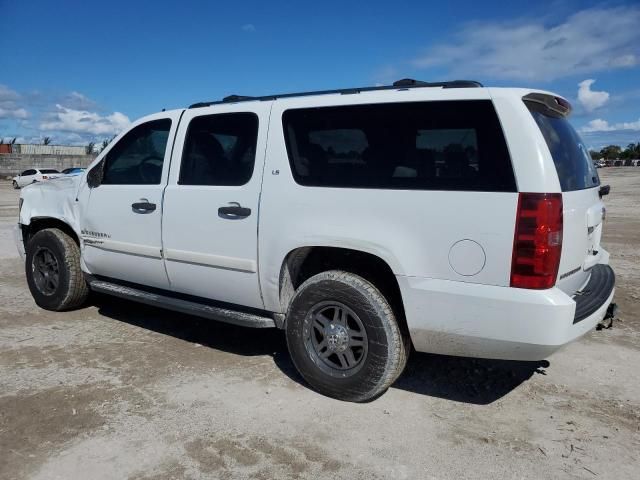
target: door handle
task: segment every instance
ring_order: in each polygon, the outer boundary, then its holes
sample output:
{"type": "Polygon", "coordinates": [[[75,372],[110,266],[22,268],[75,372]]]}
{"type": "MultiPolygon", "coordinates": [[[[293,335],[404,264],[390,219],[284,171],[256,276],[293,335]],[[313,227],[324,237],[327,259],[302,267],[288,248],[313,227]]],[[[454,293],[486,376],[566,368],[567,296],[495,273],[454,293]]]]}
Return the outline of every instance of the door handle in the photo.
{"type": "Polygon", "coordinates": [[[218,216],[225,219],[240,219],[248,217],[251,213],[251,209],[246,207],[242,207],[238,202],[229,202],[230,206],[220,207],[218,210],[218,216]]]}
{"type": "Polygon", "coordinates": [[[131,206],[134,213],[144,214],[153,212],[156,208],[156,203],[150,203],[147,199],[143,198],[138,202],[134,202],[131,206]]]}

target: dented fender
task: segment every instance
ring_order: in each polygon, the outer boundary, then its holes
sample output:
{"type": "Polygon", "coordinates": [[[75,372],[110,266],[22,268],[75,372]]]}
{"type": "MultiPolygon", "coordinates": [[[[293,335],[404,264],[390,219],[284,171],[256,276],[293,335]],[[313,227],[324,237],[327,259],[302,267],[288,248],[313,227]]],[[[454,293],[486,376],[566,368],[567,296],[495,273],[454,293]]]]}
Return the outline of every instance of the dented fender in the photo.
{"type": "Polygon", "coordinates": [[[60,177],[56,179],[37,183],[24,187],[21,191],[21,206],[19,214],[19,225],[30,225],[32,221],[44,218],[52,218],[62,221],[71,227],[80,239],[80,209],[77,197],[84,174],[79,176],[60,177]]]}

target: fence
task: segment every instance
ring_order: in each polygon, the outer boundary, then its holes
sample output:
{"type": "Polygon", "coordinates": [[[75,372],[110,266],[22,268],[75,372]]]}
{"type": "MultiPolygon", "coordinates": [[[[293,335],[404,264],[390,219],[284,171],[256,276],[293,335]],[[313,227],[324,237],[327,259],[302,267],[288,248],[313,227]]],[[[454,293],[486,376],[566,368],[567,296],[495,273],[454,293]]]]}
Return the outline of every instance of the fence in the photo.
{"type": "Polygon", "coordinates": [[[13,144],[11,149],[11,153],[37,155],[86,155],[86,147],[84,146],[45,145],[22,144],[13,144]]]}
{"type": "Polygon", "coordinates": [[[32,168],[52,168],[60,171],[66,168],[75,167],[86,167],[94,159],[96,155],[63,155],[19,154],[14,153],[10,154],[4,154],[0,155],[0,177],[14,176],[23,171],[32,168]]]}

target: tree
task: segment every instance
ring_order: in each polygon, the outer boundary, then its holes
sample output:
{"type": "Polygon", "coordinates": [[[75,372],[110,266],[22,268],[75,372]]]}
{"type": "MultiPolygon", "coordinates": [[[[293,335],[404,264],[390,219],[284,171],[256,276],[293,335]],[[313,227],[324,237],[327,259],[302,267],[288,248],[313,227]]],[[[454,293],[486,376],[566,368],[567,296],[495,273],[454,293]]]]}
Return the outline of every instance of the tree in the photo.
{"type": "Polygon", "coordinates": [[[604,147],[600,152],[601,156],[608,160],[615,159],[619,159],[622,150],[620,146],[616,145],[611,145],[604,147]]]}
{"type": "Polygon", "coordinates": [[[88,143],[85,148],[86,154],[89,155],[94,153],[95,144],[96,143],[92,141],[88,143]]]}
{"type": "Polygon", "coordinates": [[[602,156],[600,152],[592,150],[590,150],[589,153],[592,160],[598,160],[603,157],[602,156]]]}
{"type": "Polygon", "coordinates": [[[43,145],[49,145],[51,142],[52,138],[47,136],[43,138],[43,145]]]}
{"type": "Polygon", "coordinates": [[[13,145],[16,143],[17,139],[17,137],[15,137],[11,140],[10,144],[13,145]]]}
{"type": "Polygon", "coordinates": [[[108,146],[115,137],[115,135],[111,137],[111,138],[103,140],[100,151],[101,152],[108,146]]]}

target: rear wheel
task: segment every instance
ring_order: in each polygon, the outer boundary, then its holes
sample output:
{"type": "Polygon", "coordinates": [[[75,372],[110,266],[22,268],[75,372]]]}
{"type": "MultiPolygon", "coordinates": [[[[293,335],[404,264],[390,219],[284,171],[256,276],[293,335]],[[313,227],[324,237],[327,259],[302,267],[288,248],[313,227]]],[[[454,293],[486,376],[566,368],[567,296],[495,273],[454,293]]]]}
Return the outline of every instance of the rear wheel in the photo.
{"type": "Polygon", "coordinates": [[[295,366],[307,382],[320,393],[343,400],[361,402],[375,398],[385,391],[402,372],[406,364],[409,348],[387,300],[370,282],[352,273],[334,270],[320,273],[309,279],[300,286],[291,303],[286,322],[287,344],[295,366]]]}
{"type": "Polygon", "coordinates": [[[61,311],[72,309],[80,306],[86,301],[89,291],[80,267],[80,252],[78,246],[72,238],[61,230],[54,228],[39,230],[27,243],[25,267],[28,285],[35,302],[41,307],[48,310],[61,311]]]}

